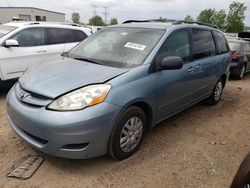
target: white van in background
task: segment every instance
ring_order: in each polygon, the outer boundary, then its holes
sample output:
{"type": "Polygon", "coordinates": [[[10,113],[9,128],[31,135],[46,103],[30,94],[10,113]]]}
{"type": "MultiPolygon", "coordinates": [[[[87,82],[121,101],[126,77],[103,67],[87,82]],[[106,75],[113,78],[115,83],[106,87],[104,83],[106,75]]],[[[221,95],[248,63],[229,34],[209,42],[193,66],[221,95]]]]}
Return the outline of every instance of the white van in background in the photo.
{"type": "Polygon", "coordinates": [[[2,81],[13,79],[20,77],[23,73],[25,71],[32,66],[49,60],[50,59],[56,58],[61,54],[68,51],[91,34],[91,30],[89,28],[77,26],[66,23],[38,22],[10,22],[0,26],[0,86],[2,81]]]}

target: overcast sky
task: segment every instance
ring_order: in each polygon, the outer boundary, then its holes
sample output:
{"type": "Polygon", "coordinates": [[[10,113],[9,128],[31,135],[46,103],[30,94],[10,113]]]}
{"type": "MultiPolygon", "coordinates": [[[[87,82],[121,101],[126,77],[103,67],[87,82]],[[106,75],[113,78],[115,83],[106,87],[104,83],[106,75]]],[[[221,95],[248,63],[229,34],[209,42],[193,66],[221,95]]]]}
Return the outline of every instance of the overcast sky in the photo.
{"type": "MultiPolygon", "coordinates": [[[[29,6],[51,10],[66,13],[66,20],[70,21],[72,12],[74,11],[80,13],[81,21],[86,23],[90,17],[92,17],[94,13],[94,9],[93,6],[99,6],[96,10],[97,14],[102,16],[104,19],[104,6],[109,7],[108,12],[108,20],[113,17],[117,18],[119,22],[129,19],[146,19],[162,17],[166,18],[175,19],[182,19],[188,14],[189,14],[196,18],[200,11],[208,8],[223,9],[228,10],[229,4],[233,2],[233,0],[215,0],[217,1],[209,0],[62,0],[58,1],[54,0],[0,0],[0,6],[29,6]]],[[[236,0],[239,2],[244,2],[247,7],[245,24],[250,26],[250,0],[236,0]]]]}

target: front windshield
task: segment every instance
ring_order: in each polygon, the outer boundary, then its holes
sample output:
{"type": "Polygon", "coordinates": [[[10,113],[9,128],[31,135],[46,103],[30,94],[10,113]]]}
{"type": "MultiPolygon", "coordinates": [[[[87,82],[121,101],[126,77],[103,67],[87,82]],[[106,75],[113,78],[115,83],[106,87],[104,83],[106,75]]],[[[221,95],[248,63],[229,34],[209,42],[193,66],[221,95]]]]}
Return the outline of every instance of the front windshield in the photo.
{"type": "Polygon", "coordinates": [[[164,30],[151,29],[135,28],[107,28],[99,31],[93,35],[73,49],[68,53],[68,57],[79,59],[85,59],[97,62],[103,65],[116,67],[123,68],[130,68],[135,67],[141,65],[146,58],[160,39],[163,34],[164,34],[164,30]]]}
{"type": "Polygon", "coordinates": [[[0,25],[0,38],[4,36],[15,29],[16,29],[16,27],[3,25],[0,25]]]}
{"type": "Polygon", "coordinates": [[[231,51],[235,51],[239,52],[240,50],[241,44],[238,42],[230,42],[229,40],[229,46],[231,51]]]}

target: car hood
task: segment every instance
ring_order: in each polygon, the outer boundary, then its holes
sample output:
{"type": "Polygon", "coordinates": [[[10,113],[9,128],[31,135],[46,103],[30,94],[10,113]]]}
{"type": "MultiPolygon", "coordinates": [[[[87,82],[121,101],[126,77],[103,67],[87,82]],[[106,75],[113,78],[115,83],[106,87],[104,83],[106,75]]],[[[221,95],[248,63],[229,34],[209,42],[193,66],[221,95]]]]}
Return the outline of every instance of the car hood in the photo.
{"type": "Polygon", "coordinates": [[[60,59],[44,63],[30,69],[19,79],[19,83],[21,84],[22,88],[28,91],[44,96],[51,98],[54,98],[73,90],[87,85],[99,83],[103,83],[119,75],[128,71],[128,69],[123,69],[111,67],[90,63],[84,61],[76,60],[68,58],[60,58],[60,59]]]}

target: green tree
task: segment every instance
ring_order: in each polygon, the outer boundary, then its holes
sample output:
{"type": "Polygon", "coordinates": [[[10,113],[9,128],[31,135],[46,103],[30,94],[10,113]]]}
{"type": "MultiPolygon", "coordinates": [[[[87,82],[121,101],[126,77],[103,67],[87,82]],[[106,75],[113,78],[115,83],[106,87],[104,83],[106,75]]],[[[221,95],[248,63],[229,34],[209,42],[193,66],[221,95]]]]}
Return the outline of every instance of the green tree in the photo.
{"type": "Polygon", "coordinates": [[[110,25],[113,25],[118,24],[118,20],[116,18],[112,18],[110,21],[110,25]]]}
{"type": "Polygon", "coordinates": [[[187,15],[184,19],[186,21],[190,22],[194,22],[194,20],[191,15],[187,15]]]}
{"type": "Polygon", "coordinates": [[[154,21],[161,22],[166,22],[168,20],[165,18],[160,17],[154,21]]]}
{"type": "Polygon", "coordinates": [[[198,23],[199,22],[202,22],[212,24],[212,18],[214,15],[216,11],[217,10],[213,9],[209,8],[211,9],[206,9],[202,11],[201,12],[197,18],[198,23]]]}
{"type": "Polygon", "coordinates": [[[211,20],[212,24],[217,26],[222,30],[224,31],[225,30],[226,22],[226,18],[227,16],[226,11],[221,9],[222,10],[216,11],[215,10],[214,14],[211,18],[211,20]]]}
{"type": "Polygon", "coordinates": [[[237,33],[239,32],[244,31],[244,24],[245,16],[245,12],[247,9],[247,8],[244,3],[234,2],[229,6],[229,11],[227,16],[226,19],[226,32],[237,33]]]}
{"type": "Polygon", "coordinates": [[[89,25],[98,26],[105,26],[106,25],[103,20],[102,17],[98,16],[93,16],[93,17],[89,19],[89,25]]]}
{"type": "Polygon", "coordinates": [[[80,20],[80,16],[79,13],[75,12],[72,13],[72,18],[71,18],[73,22],[74,23],[75,23],[79,24],[80,20]]]}

